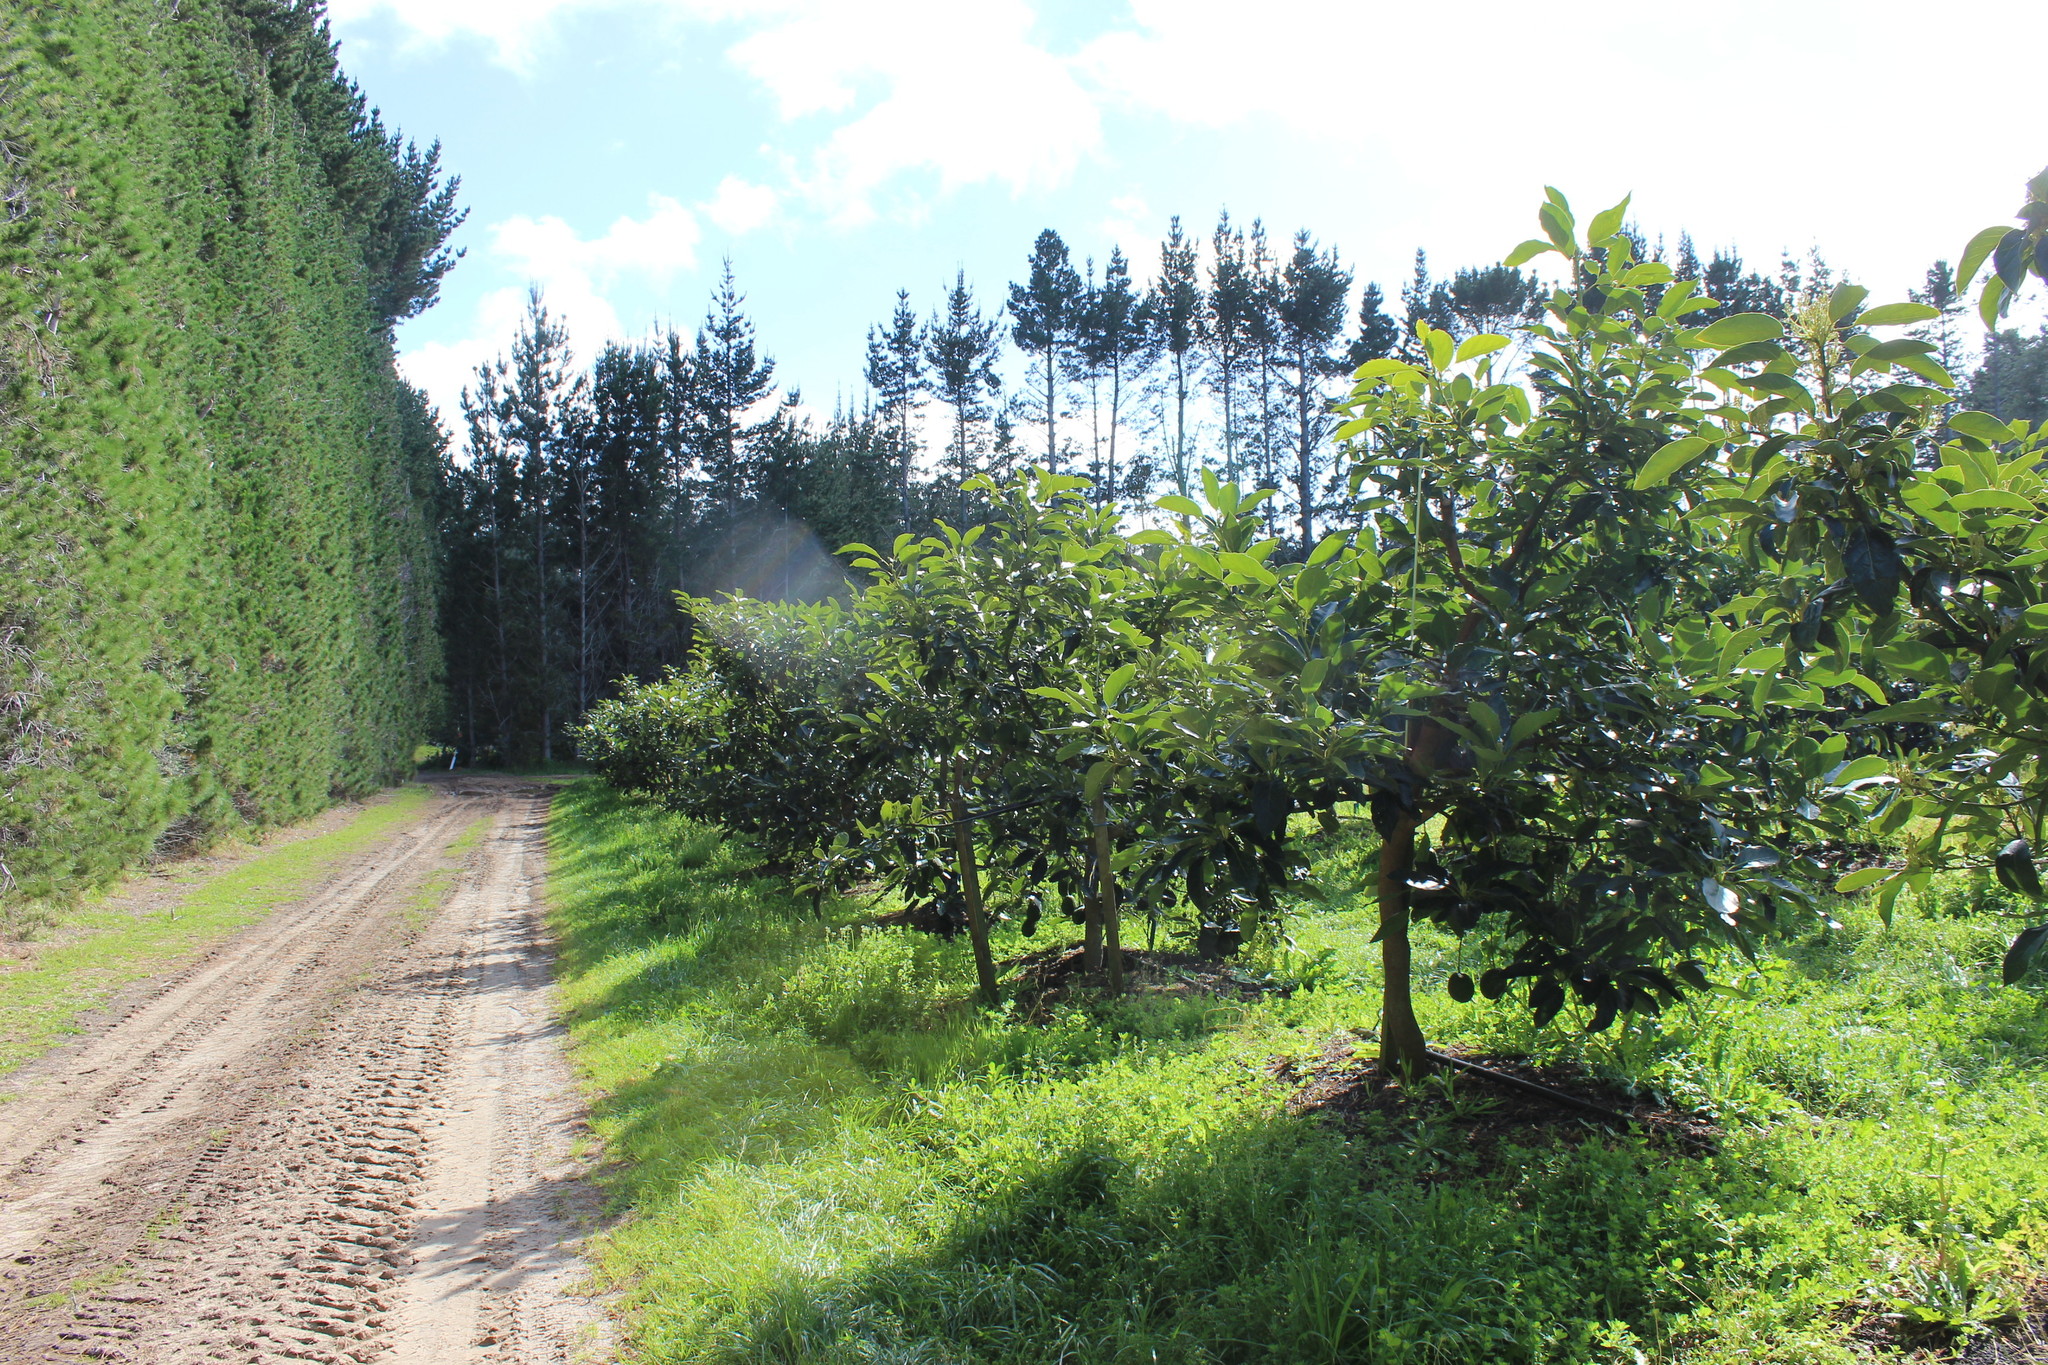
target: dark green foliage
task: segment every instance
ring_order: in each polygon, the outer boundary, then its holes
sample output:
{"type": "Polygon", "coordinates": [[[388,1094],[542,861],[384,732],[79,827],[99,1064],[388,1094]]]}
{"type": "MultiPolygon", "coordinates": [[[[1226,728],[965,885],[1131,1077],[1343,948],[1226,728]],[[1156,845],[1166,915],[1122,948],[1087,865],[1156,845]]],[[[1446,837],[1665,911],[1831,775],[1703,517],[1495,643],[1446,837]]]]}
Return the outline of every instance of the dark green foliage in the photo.
{"type": "Polygon", "coordinates": [[[1966,394],[1967,406],[1990,413],[2004,421],[2022,420],[2034,424],[2048,422],[2048,328],[2030,337],[2015,330],[2004,330],[1987,335],[1983,360],[1971,377],[1966,394]]]}
{"type": "Polygon", "coordinates": [[[432,720],[439,673],[431,515],[442,445],[433,420],[393,371],[388,325],[427,303],[450,260],[439,244],[459,217],[434,160],[386,132],[339,71],[317,6],[195,0],[170,10],[135,0],[12,6],[0,16],[0,135],[8,204],[0,238],[0,755],[0,907],[76,891],[158,849],[194,842],[230,825],[287,820],[402,773],[432,720]]]}
{"type": "Polygon", "coordinates": [[[687,660],[693,622],[674,600],[677,591],[810,601],[844,590],[844,574],[832,551],[847,542],[885,538],[898,519],[902,424],[873,413],[838,413],[821,429],[787,403],[773,404],[773,360],[761,353],[729,270],[693,343],[675,334],[647,347],[609,346],[586,373],[575,366],[564,334],[536,295],[508,359],[484,365],[465,396],[466,459],[448,462],[442,529],[448,586],[444,614],[453,712],[446,735],[475,762],[550,762],[557,739],[625,679],[652,679],[687,660]]]}
{"type": "Polygon", "coordinates": [[[1049,227],[1040,233],[1035,243],[1026,283],[1010,285],[1009,306],[1012,339],[1032,360],[1035,412],[1028,412],[1028,419],[1042,421],[1047,431],[1046,468],[1059,469],[1058,419],[1061,413],[1059,382],[1069,367],[1084,304],[1082,281],[1072,264],[1069,251],[1060,235],[1049,227]]]}
{"type": "Polygon", "coordinates": [[[984,319],[962,270],[957,273],[943,313],[935,312],[925,330],[925,360],[931,376],[931,391],[951,412],[952,435],[944,458],[948,476],[960,493],[957,520],[966,523],[971,509],[964,485],[982,469],[990,453],[981,429],[990,414],[989,400],[1000,392],[1000,380],[994,368],[1002,341],[1002,328],[997,318],[984,319]]]}
{"type": "Polygon", "coordinates": [[[1324,445],[1332,425],[1327,416],[1330,401],[1329,380],[1347,371],[1334,352],[1343,327],[1351,273],[1341,267],[1334,249],[1319,249],[1305,229],[1296,233],[1293,252],[1282,272],[1273,305],[1283,363],[1283,387],[1294,408],[1294,486],[1300,553],[1306,555],[1315,543],[1315,525],[1320,503],[1328,501],[1324,445]]]}

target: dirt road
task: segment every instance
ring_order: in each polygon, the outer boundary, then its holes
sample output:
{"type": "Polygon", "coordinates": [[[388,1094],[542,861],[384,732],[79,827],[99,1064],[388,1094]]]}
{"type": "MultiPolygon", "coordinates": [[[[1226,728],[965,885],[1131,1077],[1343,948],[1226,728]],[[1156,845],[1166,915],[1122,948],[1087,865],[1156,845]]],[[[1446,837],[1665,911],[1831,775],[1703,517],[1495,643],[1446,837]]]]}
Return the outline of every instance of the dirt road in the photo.
{"type": "Polygon", "coordinates": [[[0,1120],[0,1361],[371,1361],[408,1365],[609,1360],[602,1312],[570,1291],[584,1273],[574,1248],[597,1212],[574,1148],[581,1120],[551,1009],[541,904],[546,789],[513,779],[460,776],[442,781],[417,822],[340,867],[310,895],[229,939],[204,959],[129,998],[99,1030],[7,1079],[0,1120]]]}

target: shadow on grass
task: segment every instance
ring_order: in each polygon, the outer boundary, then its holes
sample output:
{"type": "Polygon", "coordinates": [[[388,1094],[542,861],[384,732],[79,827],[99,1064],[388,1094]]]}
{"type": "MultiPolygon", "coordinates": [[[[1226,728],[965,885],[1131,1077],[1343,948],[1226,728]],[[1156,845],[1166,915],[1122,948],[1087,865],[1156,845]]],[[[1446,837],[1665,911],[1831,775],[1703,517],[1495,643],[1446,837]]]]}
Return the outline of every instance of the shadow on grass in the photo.
{"type": "MultiPolygon", "coordinates": [[[[925,1169],[956,1187],[951,1216],[929,1228],[924,1242],[823,1272],[799,1258],[762,1266],[750,1285],[726,1275],[726,1311],[677,1358],[787,1362],[930,1361],[1478,1362],[1600,1359],[1600,1348],[1655,1347],[1667,1321],[1694,1302],[1681,1276],[1741,1254],[1721,1226],[1694,1213],[1729,1198],[1720,1166],[1667,1160],[1631,1145],[1543,1149],[1502,1178],[1467,1180],[1431,1167],[1426,1148],[1396,1143],[1366,1151],[1314,1123],[1249,1111],[1203,1138],[1149,1150],[1124,1138],[1082,1136],[991,1166],[963,1147],[925,1169]]],[[[1794,1216],[1797,1196],[1765,1187],[1734,1213],[1754,1220],[1794,1216]]]]}

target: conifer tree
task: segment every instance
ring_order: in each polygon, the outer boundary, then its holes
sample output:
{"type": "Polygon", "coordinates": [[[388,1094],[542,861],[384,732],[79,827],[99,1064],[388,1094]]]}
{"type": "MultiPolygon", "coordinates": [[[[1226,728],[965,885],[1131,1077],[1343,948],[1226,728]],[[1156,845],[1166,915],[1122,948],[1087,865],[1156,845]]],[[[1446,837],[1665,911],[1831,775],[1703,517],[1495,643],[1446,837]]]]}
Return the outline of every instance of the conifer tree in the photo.
{"type": "Polygon", "coordinates": [[[689,587],[681,551],[687,541],[687,530],[695,517],[702,421],[694,356],[681,334],[671,327],[663,337],[657,365],[662,394],[657,436],[665,482],[664,498],[668,512],[669,561],[663,579],[671,591],[689,587]]]}
{"type": "Polygon", "coordinates": [[[704,323],[697,334],[691,366],[696,411],[701,423],[700,474],[720,509],[729,514],[748,494],[748,443],[764,427],[746,425],[746,415],[772,396],[775,362],[757,351],[753,324],[740,309],[746,297],[737,290],[731,263],[727,258],[704,323]]]}
{"type": "Polygon", "coordinates": [[[1185,498],[1191,490],[1191,469],[1187,430],[1187,399],[1199,366],[1199,348],[1203,331],[1203,296],[1198,273],[1198,244],[1184,233],[1178,214],[1171,219],[1168,235],[1162,244],[1159,274],[1148,303],[1157,345],[1170,362],[1171,439],[1169,461],[1177,492],[1185,498]]]}
{"type": "Polygon", "coordinates": [[[1935,345],[1934,360],[1952,374],[1961,374],[1965,359],[1962,337],[1956,324],[1968,301],[1948,261],[1938,259],[1927,271],[1922,288],[1908,291],[1911,300],[1937,309],[1939,316],[1923,327],[1914,330],[1911,335],[1935,345]]]}
{"type": "Polygon", "coordinates": [[[1346,350],[1345,363],[1354,369],[1370,360],[1391,356],[1396,352],[1401,340],[1399,325],[1384,310],[1384,295],[1377,282],[1369,282],[1362,291],[1358,317],[1358,331],[1346,350]]]}
{"type": "Polygon", "coordinates": [[[1322,450],[1328,429],[1328,380],[1343,371],[1332,350],[1342,331],[1351,274],[1342,268],[1333,250],[1319,250],[1305,228],[1295,234],[1293,252],[1283,272],[1275,312],[1286,369],[1285,388],[1295,407],[1294,479],[1301,550],[1305,555],[1315,544],[1314,528],[1322,450]]]}
{"type": "Polygon", "coordinates": [[[894,440],[895,487],[900,508],[898,530],[907,532],[912,524],[911,479],[915,461],[915,444],[911,429],[917,406],[930,387],[924,360],[925,332],[910,304],[908,289],[899,289],[895,308],[886,332],[869,329],[865,378],[881,403],[879,416],[894,440]]]}
{"type": "Polygon", "coordinates": [[[1101,467],[1091,472],[1096,481],[1095,497],[1108,504],[1130,495],[1125,486],[1127,473],[1119,463],[1118,444],[1131,396],[1157,358],[1146,300],[1135,291],[1126,258],[1119,247],[1113,248],[1100,287],[1091,293],[1079,343],[1087,363],[1106,377],[1108,390],[1107,440],[1101,467]]]}
{"type": "Polygon", "coordinates": [[[925,359],[930,371],[933,394],[952,411],[953,431],[946,458],[955,488],[959,490],[959,518],[964,525],[968,516],[968,494],[964,485],[974,476],[981,453],[977,438],[978,425],[990,415],[990,400],[1000,392],[1000,381],[993,367],[1001,345],[1001,325],[998,318],[984,319],[961,268],[947,297],[944,313],[934,313],[925,330],[925,359]]]}
{"type": "Polygon", "coordinates": [[[552,761],[552,739],[556,721],[561,718],[557,705],[559,686],[554,653],[554,588],[549,569],[550,505],[558,490],[557,468],[566,439],[564,420],[581,397],[586,378],[574,372],[566,327],[548,312],[537,287],[529,291],[527,314],[512,344],[510,361],[503,373],[503,421],[505,438],[519,454],[523,505],[531,526],[530,633],[535,660],[541,760],[552,761]]]}
{"type": "Polygon", "coordinates": [[[1987,336],[1982,362],[1970,378],[1967,391],[1969,406],[2005,421],[2048,422],[2048,326],[2040,332],[2028,337],[2016,329],[2003,329],[1987,336]]]}
{"type": "Polygon", "coordinates": [[[1012,339],[1032,360],[1037,416],[1046,427],[1046,469],[1058,472],[1061,464],[1057,436],[1060,379],[1068,366],[1082,303],[1082,283],[1071,263],[1069,249],[1057,232],[1049,227],[1037,235],[1026,284],[1009,286],[1009,305],[1012,339]]]}
{"type": "MultiPolygon", "coordinates": [[[[1250,345],[1253,358],[1253,385],[1256,397],[1255,458],[1257,487],[1279,490],[1279,458],[1285,443],[1280,430],[1281,412],[1277,399],[1280,362],[1276,306],[1281,286],[1280,267],[1269,246],[1262,220],[1255,219],[1251,227],[1248,269],[1253,281],[1254,308],[1251,317],[1250,345]]],[[[1270,534],[1277,509],[1270,498],[1261,507],[1270,534]]]]}
{"type": "Polygon", "coordinates": [[[1260,309],[1257,277],[1252,271],[1243,230],[1232,228],[1227,211],[1221,214],[1212,239],[1212,255],[1203,331],[1208,344],[1211,382],[1221,404],[1224,453],[1223,477],[1234,483],[1239,479],[1238,451],[1240,416],[1236,402],[1241,379],[1256,341],[1260,309]]]}
{"type": "Polygon", "coordinates": [[[1452,330],[1461,337],[1489,333],[1512,336],[1542,315],[1544,293],[1533,271],[1526,276],[1517,268],[1498,264],[1457,270],[1446,288],[1450,310],[1457,323],[1452,330]]]}

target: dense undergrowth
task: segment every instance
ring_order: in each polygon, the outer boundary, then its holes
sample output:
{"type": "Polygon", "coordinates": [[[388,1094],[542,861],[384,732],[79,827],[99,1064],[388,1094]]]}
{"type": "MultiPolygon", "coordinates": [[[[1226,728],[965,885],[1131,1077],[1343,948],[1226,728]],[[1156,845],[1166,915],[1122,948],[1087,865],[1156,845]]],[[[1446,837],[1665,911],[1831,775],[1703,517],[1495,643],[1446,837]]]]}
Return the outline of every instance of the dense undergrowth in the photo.
{"type": "MultiPolygon", "coordinates": [[[[1843,1361],[1867,1357],[1875,1340],[1953,1342],[1938,1325],[1994,1317],[2025,1288],[2048,1237],[2048,1117],[2037,1089],[2048,1031],[2039,993],[1997,988],[1994,967],[2010,927],[1972,886],[1950,883],[1887,930],[1851,906],[1842,927],[1721,970],[1728,989],[1603,1036],[1532,1027],[1525,1013],[1419,992],[1433,1039],[1562,1059],[1715,1111],[1726,1133],[1717,1154],[1693,1158],[1634,1139],[1541,1144],[1484,1170],[1429,1122],[1383,1120],[1354,1133],[1285,1113],[1275,1057],[1313,1058],[1337,1031],[1371,1026],[1370,913],[1353,888],[1369,850],[1335,841],[1318,863],[1327,898],[1298,908],[1291,943],[1251,949],[1243,970],[1315,986],[1252,1004],[1189,998],[1070,1002],[1041,1025],[969,1001],[965,943],[860,926],[873,907],[829,903],[821,920],[719,832],[584,781],[558,798],[551,828],[565,998],[622,1220],[606,1240],[601,1273],[622,1291],[638,1358],[653,1361],[901,1362],[1196,1361],[1843,1361]]],[[[1418,977],[1430,985],[1485,951],[1430,932],[1418,938],[1418,977]]],[[[1034,946],[1006,927],[999,950],[1034,946]]]]}

